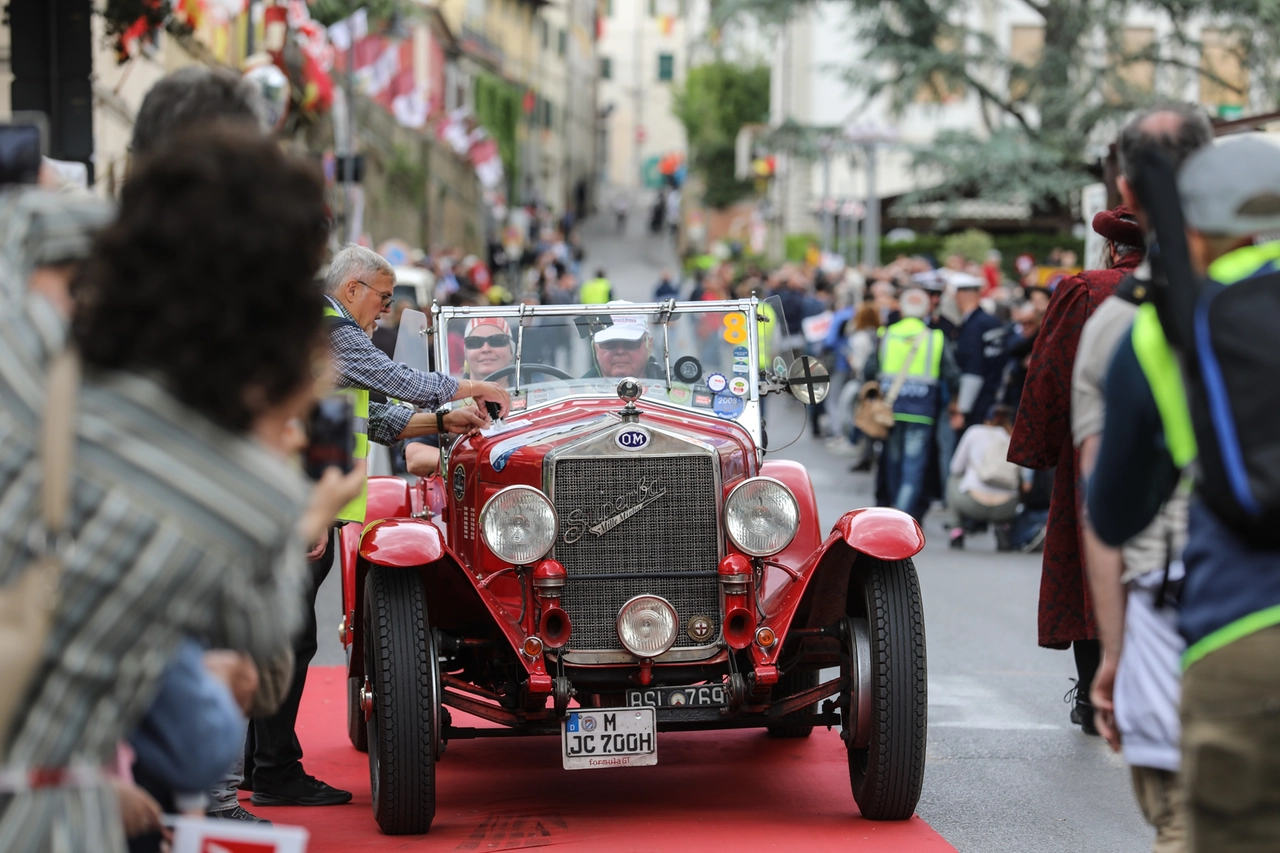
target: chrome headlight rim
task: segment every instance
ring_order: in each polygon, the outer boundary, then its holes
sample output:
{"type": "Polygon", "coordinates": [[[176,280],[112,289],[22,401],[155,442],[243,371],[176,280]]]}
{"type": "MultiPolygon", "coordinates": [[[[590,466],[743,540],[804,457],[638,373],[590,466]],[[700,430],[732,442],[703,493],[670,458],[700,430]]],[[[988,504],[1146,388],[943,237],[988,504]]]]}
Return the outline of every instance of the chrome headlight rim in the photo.
{"type": "Polygon", "coordinates": [[[800,509],[798,500],[790,488],[784,483],[772,477],[758,476],[745,479],[731,490],[724,503],[724,526],[726,534],[735,547],[749,556],[762,558],[776,555],[787,548],[793,541],[799,530],[800,522],[800,509]],[[735,500],[741,494],[743,489],[761,483],[770,484],[780,489],[794,507],[795,523],[785,540],[779,547],[765,550],[748,548],[735,535],[730,519],[735,500]]]}
{"type": "Polygon", "coordinates": [[[528,565],[545,557],[554,547],[559,531],[559,519],[554,504],[542,490],[528,485],[518,484],[504,487],[489,497],[480,512],[478,519],[478,525],[480,537],[490,552],[503,561],[515,565],[528,565]],[[511,559],[511,554],[500,553],[490,540],[487,529],[487,523],[499,498],[513,492],[527,492],[539,499],[544,503],[552,519],[550,534],[546,548],[536,555],[526,560],[511,559]]]}
{"type": "Polygon", "coordinates": [[[671,649],[679,638],[680,628],[680,617],[674,606],[664,597],[649,593],[643,593],[633,597],[625,602],[619,609],[618,614],[615,618],[615,628],[619,641],[627,652],[642,659],[653,659],[661,656],[671,649]],[[659,651],[647,652],[638,651],[628,644],[623,633],[623,619],[628,610],[632,605],[641,600],[652,600],[660,603],[670,614],[673,627],[669,639],[659,651]]]}

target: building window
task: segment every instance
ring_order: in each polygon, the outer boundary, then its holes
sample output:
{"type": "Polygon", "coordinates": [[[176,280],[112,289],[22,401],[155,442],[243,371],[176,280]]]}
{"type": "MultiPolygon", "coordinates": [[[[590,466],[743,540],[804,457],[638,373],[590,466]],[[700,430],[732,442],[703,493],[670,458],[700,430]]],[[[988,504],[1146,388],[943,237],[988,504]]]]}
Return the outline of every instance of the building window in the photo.
{"type": "Polygon", "coordinates": [[[1235,116],[1239,110],[1233,109],[1244,105],[1249,83],[1248,71],[1242,59],[1242,46],[1237,37],[1217,29],[1204,29],[1201,34],[1202,52],[1200,67],[1200,103],[1221,115],[1226,107],[1226,115],[1235,116]]]}
{"type": "Polygon", "coordinates": [[[1111,104],[1120,105],[1153,91],[1155,80],[1155,65],[1151,60],[1137,58],[1151,55],[1155,39],[1154,28],[1126,27],[1122,32],[1120,43],[1110,47],[1107,65],[1114,70],[1115,78],[1105,82],[1103,89],[1104,98],[1111,104]]]}
{"type": "Polygon", "coordinates": [[[613,0],[605,0],[604,7],[604,15],[607,17],[613,17],[613,0]]]}
{"type": "Polygon", "coordinates": [[[544,128],[550,130],[553,126],[553,104],[549,101],[544,100],[543,105],[543,112],[542,123],[544,128]]]}
{"type": "MultiPolygon", "coordinates": [[[[1010,44],[1010,58],[1013,62],[1010,71],[1008,90],[1010,101],[1015,102],[1023,100],[1029,95],[1031,83],[1031,73],[1040,63],[1044,45],[1044,26],[1012,26],[1010,44]]],[[[937,101],[936,95],[929,100],[937,101]]]]}
{"type": "MultiPolygon", "coordinates": [[[[963,101],[966,96],[966,89],[963,81],[939,69],[929,75],[927,82],[921,84],[915,96],[915,102],[925,104],[951,104],[963,101]]],[[[940,53],[954,53],[960,45],[954,37],[940,36],[935,39],[935,45],[940,53]]],[[[1017,58],[1016,48],[1010,52],[1013,58],[1017,58]]],[[[1011,78],[1011,89],[1014,82],[1011,78]]]]}
{"type": "Polygon", "coordinates": [[[599,62],[599,77],[603,80],[612,80],[612,72],[611,57],[600,57],[599,62]]]}
{"type": "Polygon", "coordinates": [[[658,56],[658,82],[668,82],[673,80],[674,74],[674,55],[667,53],[660,53],[658,56]]]}
{"type": "Polygon", "coordinates": [[[540,21],[541,35],[541,46],[544,51],[550,47],[550,28],[548,23],[545,19],[540,21]]]}
{"type": "Polygon", "coordinates": [[[567,30],[561,28],[558,33],[558,54],[561,56],[565,56],[567,49],[567,30]]]}

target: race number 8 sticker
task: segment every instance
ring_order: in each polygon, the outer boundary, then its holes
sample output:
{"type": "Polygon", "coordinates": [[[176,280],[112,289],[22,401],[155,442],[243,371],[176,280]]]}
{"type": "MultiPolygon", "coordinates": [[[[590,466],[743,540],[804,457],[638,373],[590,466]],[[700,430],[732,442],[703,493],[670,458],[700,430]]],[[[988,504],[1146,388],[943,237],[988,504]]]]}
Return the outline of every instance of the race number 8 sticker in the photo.
{"type": "Polygon", "coordinates": [[[726,315],[724,319],[724,341],[736,345],[745,343],[748,339],[746,315],[735,312],[726,315]]]}

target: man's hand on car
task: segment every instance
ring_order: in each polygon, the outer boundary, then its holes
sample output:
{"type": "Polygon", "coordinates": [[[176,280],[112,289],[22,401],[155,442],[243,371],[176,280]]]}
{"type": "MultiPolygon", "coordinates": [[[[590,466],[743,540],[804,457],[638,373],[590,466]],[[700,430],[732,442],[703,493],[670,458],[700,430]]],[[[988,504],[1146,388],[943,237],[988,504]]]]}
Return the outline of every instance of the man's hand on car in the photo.
{"type": "Polygon", "coordinates": [[[489,402],[499,403],[501,409],[500,418],[506,416],[510,407],[510,396],[507,390],[495,383],[473,380],[466,380],[460,387],[459,395],[469,396],[483,409],[484,403],[489,402]]]}
{"type": "Polygon", "coordinates": [[[489,426],[491,422],[488,416],[479,405],[467,405],[447,412],[444,416],[444,423],[447,433],[462,435],[472,435],[489,426]]]}

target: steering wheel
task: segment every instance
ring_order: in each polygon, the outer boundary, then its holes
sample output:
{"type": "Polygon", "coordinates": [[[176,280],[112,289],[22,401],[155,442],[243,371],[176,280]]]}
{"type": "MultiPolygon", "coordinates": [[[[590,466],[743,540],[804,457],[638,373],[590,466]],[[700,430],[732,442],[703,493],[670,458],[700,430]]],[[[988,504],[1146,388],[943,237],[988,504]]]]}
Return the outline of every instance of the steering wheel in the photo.
{"type": "MultiPolygon", "coordinates": [[[[574,380],[573,376],[554,366],[540,363],[527,362],[519,365],[521,373],[521,379],[523,380],[527,372],[544,374],[560,380],[574,380]]],[[[490,382],[513,375],[517,366],[512,364],[493,372],[485,377],[483,381],[490,382]]]]}

